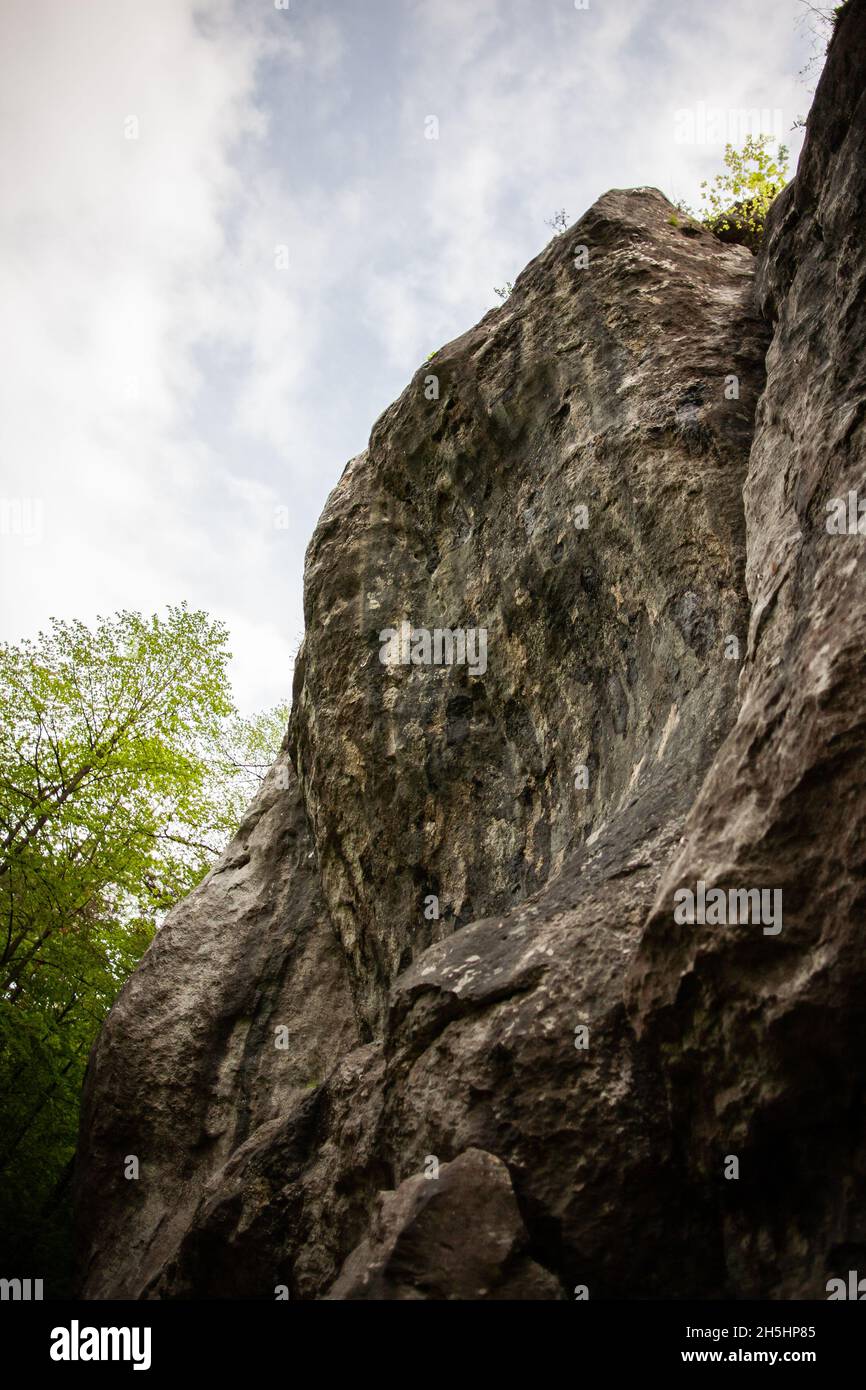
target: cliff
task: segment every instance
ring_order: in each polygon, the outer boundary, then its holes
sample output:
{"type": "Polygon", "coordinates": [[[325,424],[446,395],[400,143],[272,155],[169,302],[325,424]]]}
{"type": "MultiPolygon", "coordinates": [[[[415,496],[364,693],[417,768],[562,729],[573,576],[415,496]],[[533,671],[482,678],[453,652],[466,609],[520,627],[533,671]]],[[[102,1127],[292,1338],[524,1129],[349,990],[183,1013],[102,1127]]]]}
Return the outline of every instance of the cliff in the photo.
{"type": "Polygon", "coordinates": [[[85,1297],[270,1297],[284,1284],[293,1298],[562,1298],[582,1284],[592,1297],[823,1297],[826,1280],[866,1246],[863,1224],[863,850],[864,590],[861,536],[828,532],[827,505],[863,485],[866,150],[866,0],[850,0],[836,28],[795,181],[775,203],[760,256],[682,224],[657,190],[610,191],[524,270],[506,302],[422,367],[333,490],[305,557],[305,635],[285,747],[231,846],[200,887],[170,917],[115,1005],[90,1058],[76,1184],[85,1297]],[[779,922],[680,920],[676,894],[700,885],[781,895],[779,922]],[[123,1176],[129,1154],[140,1158],[140,1179],[123,1176]]]}

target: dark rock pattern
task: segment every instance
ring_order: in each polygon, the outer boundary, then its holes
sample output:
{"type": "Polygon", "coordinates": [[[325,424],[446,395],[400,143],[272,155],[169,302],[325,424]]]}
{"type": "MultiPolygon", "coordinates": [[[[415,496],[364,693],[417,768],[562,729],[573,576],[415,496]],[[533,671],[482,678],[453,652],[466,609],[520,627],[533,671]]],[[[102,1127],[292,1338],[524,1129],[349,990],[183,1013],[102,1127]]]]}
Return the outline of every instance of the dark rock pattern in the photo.
{"type": "Polygon", "coordinates": [[[825,532],[826,502],[863,485],[864,0],[852,0],[838,24],[795,184],[778,200],[758,266],[750,251],[683,228],[655,189],[609,192],[525,269],[506,303],[424,365],[333,490],[307,554],[305,629],[287,745],[233,844],[199,889],[173,913],[113,1010],[90,1060],[77,1182],[83,1289],[88,1297],[271,1297],[284,1284],[292,1298],[558,1298],[586,1285],[591,1297],[821,1296],[834,1262],[862,1246],[862,1194],[862,884],[863,540],[825,532]],[[721,886],[783,888],[784,927],[677,925],[672,894],[700,879],[721,886]],[[485,659],[459,664],[382,663],[383,634],[403,625],[486,633],[485,659]],[[125,1155],[140,1157],[140,1181],[123,1179],[125,1155]],[[727,1156],[741,1159],[739,1182],[723,1177],[727,1156]]]}

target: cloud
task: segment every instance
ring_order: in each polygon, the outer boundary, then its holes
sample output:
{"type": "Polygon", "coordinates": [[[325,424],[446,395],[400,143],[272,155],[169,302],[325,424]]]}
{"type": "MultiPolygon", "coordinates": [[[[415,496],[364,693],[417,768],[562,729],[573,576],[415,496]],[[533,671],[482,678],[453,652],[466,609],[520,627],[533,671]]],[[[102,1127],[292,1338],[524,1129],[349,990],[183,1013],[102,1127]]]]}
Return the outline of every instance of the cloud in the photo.
{"type": "Polygon", "coordinates": [[[0,224],[0,282],[6,330],[0,352],[0,499],[41,501],[40,533],[7,523],[0,537],[0,636],[13,641],[56,615],[86,619],[124,605],[148,611],[184,598],[230,623],[238,696],[247,710],[285,698],[300,627],[302,556],[324,499],[378,416],[427,356],[497,303],[492,287],[515,276],[551,235],[543,220],[563,205],[574,219],[608,187],[650,183],[696,202],[698,182],[718,168],[720,149],[675,142],[675,110],[698,103],[781,108],[792,121],[808,102],[796,75],[810,49],[793,0],[756,10],[751,0],[696,1],[596,0],[583,12],[567,0],[375,0],[293,0],[289,11],[230,0],[150,0],[147,5],[8,0],[0,12],[4,73],[0,143],[5,175],[0,224]],[[439,118],[438,140],[426,139],[429,115],[439,118]]]}
{"type": "MultiPolygon", "coordinates": [[[[210,5],[205,26],[185,0],[159,0],[133,7],[92,0],[86,10],[60,3],[6,5],[2,17],[2,50],[15,56],[4,91],[3,156],[8,182],[1,223],[0,285],[13,331],[4,338],[1,367],[3,495],[40,498],[45,522],[41,546],[0,544],[4,636],[14,639],[56,613],[89,617],[124,605],[148,609],[186,596],[218,613],[252,610],[255,584],[226,584],[226,558],[254,534],[261,521],[241,486],[243,460],[226,456],[191,429],[194,402],[205,386],[194,349],[220,326],[222,297],[245,272],[227,253],[225,215],[246,197],[235,151],[244,138],[261,137],[267,120],[255,102],[257,67],[277,46],[273,34],[243,30],[229,4],[210,5]]],[[[255,321],[234,331],[255,337],[260,327],[255,321]]],[[[281,637],[271,615],[271,646],[281,637]]]]}

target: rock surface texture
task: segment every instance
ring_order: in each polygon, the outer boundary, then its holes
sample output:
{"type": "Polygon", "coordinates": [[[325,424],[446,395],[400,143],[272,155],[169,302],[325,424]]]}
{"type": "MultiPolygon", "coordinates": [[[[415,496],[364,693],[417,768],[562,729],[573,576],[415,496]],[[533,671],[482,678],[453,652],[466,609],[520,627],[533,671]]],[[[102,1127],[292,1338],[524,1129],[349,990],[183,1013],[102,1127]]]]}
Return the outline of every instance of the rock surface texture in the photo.
{"type": "Polygon", "coordinates": [[[866,0],[851,0],[838,22],[795,182],[776,203],[761,256],[680,225],[655,189],[609,192],[525,269],[506,303],[433,357],[383,417],[332,493],[306,555],[305,636],[286,745],[233,843],[202,885],[171,916],[111,1012],[88,1067],[77,1181],[82,1290],[87,1297],[272,1297],[351,1299],[561,1299],[582,1285],[592,1297],[823,1297],[826,1279],[866,1256],[864,845],[864,537],[827,532],[828,504],[866,486],[864,472],[866,265],[866,0]],[[783,927],[677,922],[674,894],[701,881],[720,888],[782,890],[783,927]],[[467,652],[440,650],[426,635],[465,631],[467,652]],[[140,1181],[123,1177],[128,1154],[140,1159],[140,1181]]]}
{"type": "Polygon", "coordinates": [[[750,619],[736,725],[720,750],[690,815],[683,844],[665,871],[663,885],[629,973],[629,1013],[640,1036],[661,1060],[672,1096],[673,1119],[698,1182],[719,1171],[721,1152],[740,1154],[742,1178],[721,1209],[729,1280],[743,1297],[823,1298],[827,1277],[866,1263],[866,935],[866,563],[864,534],[837,531],[835,502],[866,491],[866,5],[852,2],[842,14],[809,122],[796,179],[775,203],[758,268],[758,301],[773,332],[745,491],[750,619]],[[672,928],[669,904],[675,887],[699,879],[725,886],[771,886],[783,892],[784,927],[776,938],[748,926],[672,928]]]}

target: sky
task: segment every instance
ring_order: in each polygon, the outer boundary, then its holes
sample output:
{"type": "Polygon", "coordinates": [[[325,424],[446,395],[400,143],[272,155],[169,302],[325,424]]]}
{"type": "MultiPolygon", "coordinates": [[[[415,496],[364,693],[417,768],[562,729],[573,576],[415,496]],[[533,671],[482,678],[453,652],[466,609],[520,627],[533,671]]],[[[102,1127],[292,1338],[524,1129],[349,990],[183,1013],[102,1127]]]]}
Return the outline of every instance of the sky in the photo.
{"type": "Polygon", "coordinates": [[[697,206],[700,181],[720,171],[724,141],[759,123],[798,154],[817,67],[800,75],[817,45],[799,0],[266,0],[0,0],[0,160],[0,642],[33,637],[51,616],[88,621],[123,608],[149,613],[184,600],[228,624],[235,700],[246,715],[288,699],[302,621],[303,554],[323,505],[347,461],[365,447],[372,425],[430,353],[472,326],[552,235],[546,222],[562,207],[572,223],[608,188],[652,185],[697,206]]]}

